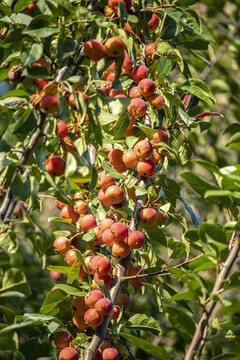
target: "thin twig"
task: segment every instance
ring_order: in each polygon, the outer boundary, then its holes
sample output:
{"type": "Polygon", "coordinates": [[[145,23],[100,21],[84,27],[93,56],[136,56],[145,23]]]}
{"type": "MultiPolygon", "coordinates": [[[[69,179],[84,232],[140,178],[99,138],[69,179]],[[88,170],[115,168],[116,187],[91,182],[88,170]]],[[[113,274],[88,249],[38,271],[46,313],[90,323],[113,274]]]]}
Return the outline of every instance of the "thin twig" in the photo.
{"type": "MultiPolygon", "coordinates": [[[[171,274],[166,268],[162,268],[161,270],[155,272],[142,274],[126,277],[122,278],[122,281],[134,279],[150,276],[165,275],[171,275],[171,274]]],[[[177,265],[172,267],[173,268],[179,268],[190,263],[196,259],[204,255],[202,254],[199,255],[191,259],[189,259],[180,264],[177,265]]]]}
{"type": "Polygon", "coordinates": [[[194,357],[197,351],[199,351],[199,357],[204,347],[207,334],[209,329],[209,325],[213,316],[214,310],[216,306],[216,300],[213,299],[213,296],[219,292],[222,288],[223,284],[224,284],[231,269],[238,256],[240,249],[240,237],[236,237],[234,243],[232,249],[231,249],[227,258],[215,282],[211,295],[212,300],[207,304],[202,315],[194,334],[191,342],[186,352],[184,360],[192,360],[194,357]]]}

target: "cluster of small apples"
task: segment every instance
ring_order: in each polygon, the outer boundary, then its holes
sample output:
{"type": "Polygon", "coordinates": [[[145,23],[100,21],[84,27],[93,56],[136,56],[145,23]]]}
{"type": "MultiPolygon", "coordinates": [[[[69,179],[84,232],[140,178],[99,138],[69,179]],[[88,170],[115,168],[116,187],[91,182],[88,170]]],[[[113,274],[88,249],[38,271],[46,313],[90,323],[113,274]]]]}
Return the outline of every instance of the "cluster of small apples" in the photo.
{"type": "MultiPolygon", "coordinates": [[[[108,0],[108,4],[106,7],[104,12],[106,17],[110,19],[111,17],[116,15],[118,10],[118,6],[120,2],[125,2],[126,10],[127,11],[131,10],[132,5],[132,1],[130,0],[108,0]]],[[[159,24],[159,17],[154,13],[153,13],[151,18],[148,22],[148,27],[149,31],[152,31],[156,30],[159,24]]],[[[128,21],[127,21],[124,27],[124,30],[129,33],[135,38],[137,36],[135,35],[139,35],[137,25],[134,33],[133,31],[128,21]]]]}
{"type": "MultiPolygon", "coordinates": [[[[59,360],[83,360],[83,357],[79,357],[79,352],[75,349],[71,347],[71,337],[70,333],[64,330],[56,332],[54,338],[54,342],[57,348],[62,350],[59,353],[59,360]]],[[[109,342],[105,340],[105,343],[103,342],[100,348],[97,352],[94,358],[94,360],[119,360],[119,355],[118,351],[114,348],[113,347],[109,347],[109,342]]]]}

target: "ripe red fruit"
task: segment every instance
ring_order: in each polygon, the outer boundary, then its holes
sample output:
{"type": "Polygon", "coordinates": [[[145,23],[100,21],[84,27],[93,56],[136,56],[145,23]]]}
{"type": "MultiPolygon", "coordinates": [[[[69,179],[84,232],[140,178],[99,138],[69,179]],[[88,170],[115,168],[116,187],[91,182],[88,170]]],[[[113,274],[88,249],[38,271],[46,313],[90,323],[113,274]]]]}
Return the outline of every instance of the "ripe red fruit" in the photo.
{"type": "Polygon", "coordinates": [[[112,301],[108,298],[102,298],[97,301],[95,305],[95,309],[99,315],[107,315],[111,312],[113,308],[112,301]]]}
{"type": "Polygon", "coordinates": [[[70,347],[66,347],[62,349],[59,354],[59,360],[77,360],[79,359],[79,355],[77,351],[74,349],[70,347]]]}
{"type": "Polygon", "coordinates": [[[131,102],[127,108],[127,110],[131,116],[136,117],[140,117],[144,116],[147,110],[147,106],[145,101],[143,99],[137,98],[133,98],[131,102]]]}
{"type": "Polygon", "coordinates": [[[106,218],[100,222],[100,225],[99,225],[103,233],[106,229],[111,229],[109,228],[113,225],[114,221],[110,218],[106,218]]]}
{"type": "Polygon", "coordinates": [[[94,275],[94,279],[104,280],[102,281],[104,281],[104,285],[107,287],[111,280],[111,278],[112,278],[110,273],[106,274],[107,275],[102,275],[95,273],[94,275]]]}
{"type": "Polygon", "coordinates": [[[148,98],[147,100],[149,103],[153,108],[154,109],[158,111],[160,111],[162,109],[163,105],[165,102],[165,101],[162,95],[158,94],[154,94],[149,97],[148,98]]]}
{"type": "Polygon", "coordinates": [[[117,57],[123,55],[126,48],[126,44],[118,37],[112,37],[108,39],[105,44],[105,51],[108,57],[117,57]]]}
{"type": "MultiPolygon", "coordinates": [[[[84,261],[86,266],[90,274],[90,275],[94,275],[94,272],[91,267],[91,262],[94,256],[90,256],[92,255],[88,256],[84,259],[84,261]]],[[[85,272],[85,269],[84,270],[85,272]]]]}
{"type": "Polygon", "coordinates": [[[95,307],[95,303],[100,299],[103,298],[103,293],[99,290],[93,290],[89,292],[85,295],[85,303],[88,307],[92,309],[93,308],[95,307]]]}
{"type": "Polygon", "coordinates": [[[157,214],[157,218],[155,224],[155,225],[160,226],[164,225],[167,222],[168,218],[165,213],[164,213],[161,211],[160,210],[157,214]]]}
{"type": "Polygon", "coordinates": [[[124,199],[124,193],[122,189],[117,185],[112,185],[106,189],[105,195],[107,200],[112,204],[120,204],[124,199]]]}
{"type": "Polygon", "coordinates": [[[102,356],[102,360],[119,360],[119,355],[118,351],[114,348],[110,348],[112,347],[108,348],[107,348],[103,350],[102,356]]]}
{"type": "Polygon", "coordinates": [[[116,320],[119,316],[121,311],[121,306],[117,304],[115,305],[114,305],[112,314],[111,318],[112,320],[116,320]]]}
{"type": "MultiPolygon", "coordinates": [[[[139,275],[145,274],[144,273],[144,272],[140,267],[130,266],[126,271],[126,277],[134,276],[139,275]]],[[[146,281],[146,277],[142,277],[140,278],[128,280],[130,285],[133,287],[138,288],[143,286],[146,281]]]]}
{"type": "Polygon", "coordinates": [[[114,96],[114,98],[127,98],[127,96],[123,94],[119,94],[119,95],[114,96]]]}
{"type": "Polygon", "coordinates": [[[22,218],[24,213],[25,211],[26,213],[28,209],[28,205],[22,201],[20,200],[19,200],[16,205],[13,212],[13,215],[18,218],[22,218]]]}
{"type": "Polygon", "coordinates": [[[84,316],[84,319],[87,324],[91,327],[97,327],[101,325],[103,321],[103,316],[98,314],[95,309],[92,308],[88,310],[87,311],[84,316]]]}
{"type": "Polygon", "coordinates": [[[76,326],[78,330],[83,331],[89,328],[89,325],[85,322],[84,317],[85,316],[81,316],[76,313],[75,313],[72,318],[72,323],[73,321],[74,326],[76,326]]]}
{"type": "Polygon", "coordinates": [[[127,243],[123,241],[119,240],[114,243],[112,247],[112,251],[113,255],[114,255],[121,258],[125,258],[130,254],[131,250],[131,249],[127,243]]]}
{"type": "Polygon", "coordinates": [[[132,77],[134,81],[138,82],[143,79],[146,78],[147,72],[148,72],[148,68],[146,66],[140,65],[138,66],[136,66],[136,67],[132,74],[131,73],[131,77],[132,77]]]}
{"type": "Polygon", "coordinates": [[[160,160],[162,164],[164,161],[165,155],[164,155],[160,153],[157,153],[159,152],[155,149],[154,149],[151,157],[151,161],[152,159],[155,163],[156,164],[160,163],[159,162],[160,160]]]}
{"type": "Polygon", "coordinates": [[[65,121],[59,120],[57,123],[57,129],[58,127],[57,135],[61,138],[62,138],[67,134],[68,130],[67,123],[65,121]]]}
{"type": "Polygon", "coordinates": [[[115,241],[120,240],[121,240],[125,239],[128,235],[128,227],[124,224],[120,222],[115,222],[111,227],[110,229],[112,234],[115,240],[115,241]]]}
{"type": "Polygon", "coordinates": [[[67,251],[71,249],[71,244],[68,238],[64,236],[60,236],[55,239],[54,244],[55,251],[60,252],[58,253],[63,254],[67,253],[67,251]]]}
{"type": "Polygon", "coordinates": [[[132,5],[132,1],[130,0],[108,0],[108,4],[111,8],[115,8],[119,6],[117,5],[121,2],[125,2],[126,6],[126,10],[128,11],[131,7],[132,5]]]}
{"type": "Polygon", "coordinates": [[[88,206],[86,202],[82,200],[79,200],[75,202],[74,206],[74,210],[77,214],[81,215],[79,214],[86,214],[88,211],[88,206]]]}
{"type": "Polygon", "coordinates": [[[105,170],[104,170],[98,174],[98,184],[101,188],[105,189],[109,187],[110,186],[115,184],[115,180],[114,178],[110,176],[106,176],[105,170]]]}
{"type": "Polygon", "coordinates": [[[143,233],[139,231],[134,231],[130,233],[127,239],[127,242],[130,247],[130,248],[134,249],[138,249],[142,247],[145,241],[145,237],[143,233]]]}
{"type": "Polygon", "coordinates": [[[108,274],[111,270],[111,263],[108,258],[97,255],[98,256],[93,257],[92,262],[91,260],[91,265],[90,265],[93,271],[97,273],[97,274],[104,275],[108,274]]]}
{"type": "Polygon", "coordinates": [[[143,209],[142,209],[139,215],[140,217],[140,221],[145,225],[151,225],[155,224],[155,223],[157,219],[157,211],[155,209],[151,208],[145,208],[143,209]]]}
{"type": "Polygon", "coordinates": [[[84,316],[85,312],[90,308],[85,304],[85,300],[84,297],[80,296],[75,298],[72,304],[72,309],[74,313],[80,316],[84,316]]]}
{"type": "Polygon", "coordinates": [[[66,255],[66,259],[67,263],[69,266],[74,266],[72,265],[76,262],[78,262],[78,260],[76,255],[76,251],[80,252],[79,251],[78,249],[71,249],[67,251],[66,255]]]}
{"type": "Polygon", "coordinates": [[[103,45],[98,41],[94,39],[87,41],[84,47],[84,54],[92,60],[94,61],[98,61],[105,57],[106,53],[105,52],[105,46],[103,45]]]}
{"type": "Polygon", "coordinates": [[[107,200],[105,195],[106,189],[100,189],[99,193],[98,194],[98,198],[102,204],[104,204],[106,206],[110,206],[111,204],[112,203],[108,200],[107,200]]]}
{"type": "Polygon", "coordinates": [[[108,69],[103,72],[103,77],[106,79],[108,79],[109,74],[113,73],[112,72],[107,70],[111,70],[115,71],[115,62],[114,62],[107,68],[108,69]]]}
{"type": "MultiPolygon", "coordinates": [[[[61,210],[66,204],[66,203],[59,201],[61,200],[56,199],[55,201],[55,205],[61,210]]],[[[73,198],[69,195],[65,195],[70,199],[71,199],[73,198]]]]}
{"type": "Polygon", "coordinates": [[[144,160],[148,158],[152,155],[153,150],[151,142],[150,142],[147,140],[141,140],[143,141],[139,141],[134,147],[134,150],[135,154],[138,159],[144,160]]]}
{"type": "MultiPolygon", "coordinates": [[[[68,102],[71,107],[75,110],[77,110],[76,104],[74,96],[74,94],[70,94],[68,98],[68,102]]],[[[84,93],[80,91],[76,91],[75,94],[77,93],[82,95],[85,102],[86,106],[89,106],[90,102],[90,100],[87,94],[84,93]]]]}
{"type": "Polygon", "coordinates": [[[74,211],[74,207],[70,205],[68,205],[64,206],[61,210],[60,215],[61,218],[72,219],[72,224],[74,224],[78,221],[79,217],[79,215],[74,211]]]}
{"type": "MultiPolygon", "coordinates": [[[[106,80],[108,81],[105,81],[101,84],[100,89],[101,90],[107,95],[105,96],[109,96],[109,94],[112,88],[112,81],[106,80]]],[[[110,74],[109,72],[108,74],[110,74]]]]}
{"type": "Polygon", "coordinates": [[[124,72],[130,74],[132,72],[133,66],[132,62],[126,50],[124,52],[124,60],[122,66],[123,73],[124,72]]]}
{"type": "Polygon", "coordinates": [[[127,151],[123,154],[123,155],[122,159],[127,168],[133,168],[137,166],[138,160],[138,159],[134,151],[135,150],[129,150],[127,151]]]}
{"type": "Polygon", "coordinates": [[[159,24],[159,19],[157,15],[153,13],[151,18],[149,22],[148,21],[148,25],[149,31],[153,31],[156,30],[159,24]]]}
{"type": "Polygon", "coordinates": [[[115,241],[115,239],[110,229],[107,229],[103,231],[102,235],[102,239],[103,241],[107,246],[112,247],[115,241]]]}
{"type": "Polygon", "coordinates": [[[118,166],[112,165],[114,169],[120,173],[122,173],[126,171],[127,169],[127,168],[123,162],[122,165],[118,166]]]}
{"type": "Polygon", "coordinates": [[[82,231],[86,233],[89,229],[92,229],[96,227],[97,225],[96,220],[94,216],[90,214],[87,214],[80,218],[80,226],[82,230],[82,231]]]}
{"type": "Polygon", "coordinates": [[[41,99],[39,103],[40,110],[44,112],[44,113],[51,114],[57,113],[59,110],[59,104],[57,95],[53,94],[45,94],[41,99]]]}
{"type": "Polygon", "coordinates": [[[129,308],[131,304],[131,301],[129,295],[128,295],[124,293],[120,293],[118,297],[118,301],[119,299],[120,301],[121,302],[124,309],[129,308]]]}
{"type": "Polygon", "coordinates": [[[63,144],[64,150],[73,154],[76,150],[71,138],[69,138],[71,137],[67,135],[62,138],[63,142],[63,144]]]}
{"type": "Polygon", "coordinates": [[[146,98],[153,94],[156,88],[155,83],[150,79],[144,78],[146,79],[142,79],[138,84],[138,87],[140,94],[146,98]]]}
{"type": "Polygon", "coordinates": [[[122,165],[123,163],[122,157],[123,155],[123,151],[119,149],[115,149],[111,150],[108,154],[108,158],[110,162],[113,166],[117,166],[117,167],[122,165]]]}
{"type": "Polygon", "coordinates": [[[99,226],[97,226],[92,230],[94,230],[96,239],[94,240],[93,241],[95,245],[101,245],[103,244],[102,237],[102,232],[99,226]]]}
{"type": "Polygon", "coordinates": [[[51,175],[54,176],[60,176],[64,174],[65,168],[65,160],[61,158],[58,156],[52,154],[46,159],[45,164],[46,171],[51,175]]]}
{"type": "Polygon", "coordinates": [[[140,98],[141,96],[141,94],[139,90],[138,86],[134,86],[131,88],[130,89],[128,93],[128,95],[131,99],[136,98],[140,98]]]}
{"type": "Polygon", "coordinates": [[[168,146],[169,142],[169,138],[167,132],[163,130],[157,130],[157,133],[154,134],[152,139],[151,142],[154,145],[160,142],[163,142],[167,144],[168,146]]]}
{"type": "Polygon", "coordinates": [[[32,79],[33,83],[36,85],[39,90],[42,90],[48,83],[46,80],[42,79],[41,79],[35,78],[37,79],[32,79]]]}
{"type": "Polygon", "coordinates": [[[119,97],[119,95],[125,95],[122,97],[126,97],[124,89],[111,89],[109,92],[109,97],[114,98],[118,97],[117,96],[119,97]]]}
{"type": "Polygon", "coordinates": [[[145,177],[152,177],[156,170],[156,165],[154,161],[150,160],[141,160],[143,161],[139,161],[137,166],[137,170],[139,174],[145,177]]]}
{"type": "Polygon", "coordinates": [[[62,331],[55,333],[54,340],[54,342],[57,347],[62,349],[63,348],[69,346],[69,345],[71,342],[71,335],[66,331],[62,331]]]}

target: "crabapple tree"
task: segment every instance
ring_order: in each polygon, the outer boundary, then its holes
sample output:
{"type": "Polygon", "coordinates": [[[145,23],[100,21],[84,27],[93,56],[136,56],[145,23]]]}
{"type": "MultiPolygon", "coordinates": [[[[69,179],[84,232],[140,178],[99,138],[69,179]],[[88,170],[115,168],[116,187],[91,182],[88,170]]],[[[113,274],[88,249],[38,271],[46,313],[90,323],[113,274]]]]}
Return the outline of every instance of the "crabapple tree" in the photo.
{"type": "MultiPolygon", "coordinates": [[[[239,273],[235,268],[240,245],[239,230],[240,167],[233,162],[239,149],[239,123],[234,123],[222,130],[231,135],[222,159],[207,150],[211,143],[217,143],[217,136],[211,133],[210,126],[216,124],[219,129],[224,121],[207,80],[211,66],[225,50],[226,44],[213,56],[214,38],[194,0],[163,1],[109,0],[91,1],[65,0],[4,0],[0,5],[0,202],[1,229],[0,234],[0,356],[4,359],[114,360],[141,359],[198,359],[237,359],[239,352],[238,326],[239,318],[234,287],[239,286],[239,273]]],[[[231,29],[232,48],[237,40],[231,29]]]]}

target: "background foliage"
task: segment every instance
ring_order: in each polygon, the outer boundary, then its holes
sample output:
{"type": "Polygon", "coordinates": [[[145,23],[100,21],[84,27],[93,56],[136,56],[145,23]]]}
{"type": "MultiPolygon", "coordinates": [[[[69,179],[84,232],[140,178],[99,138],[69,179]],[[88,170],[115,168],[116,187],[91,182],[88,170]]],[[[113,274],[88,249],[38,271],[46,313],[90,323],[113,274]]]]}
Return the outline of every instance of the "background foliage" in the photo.
{"type": "MultiPolygon", "coordinates": [[[[152,246],[142,251],[140,263],[149,272],[159,269],[170,256],[166,268],[171,274],[158,277],[151,277],[143,291],[130,289],[132,304],[130,310],[124,314],[118,328],[122,342],[129,340],[135,359],[182,359],[186,348],[189,344],[202,311],[202,306],[209,296],[217,275],[228,254],[228,244],[234,231],[239,229],[240,167],[238,153],[240,149],[239,100],[239,50],[240,46],[239,19],[240,2],[207,0],[199,2],[180,0],[176,3],[188,13],[188,25],[184,23],[179,13],[170,8],[162,9],[163,23],[160,31],[166,47],[159,47],[159,51],[163,56],[160,69],[151,67],[150,76],[154,79],[156,70],[162,74],[155,81],[165,81],[164,96],[170,101],[159,115],[161,123],[171,126],[171,119],[180,120],[191,129],[174,130],[168,162],[164,163],[163,176],[158,180],[164,189],[163,207],[168,213],[169,221],[164,229],[146,228],[152,246]],[[184,109],[178,97],[173,97],[173,89],[180,95],[188,91],[200,99],[197,107],[184,109]],[[194,116],[208,111],[220,113],[221,117],[205,117],[196,128],[194,116]],[[205,254],[184,268],[173,268],[188,257],[193,258],[200,253],[205,254]],[[192,16],[191,10],[202,16],[210,30],[192,16]],[[179,62],[177,68],[171,72],[172,64],[175,60],[179,62]],[[153,248],[155,256],[150,255],[153,248]],[[144,343],[140,338],[149,340],[144,343]]],[[[106,64],[94,64],[85,59],[82,64],[82,74],[67,79],[69,87],[79,84],[80,88],[89,86],[93,101],[101,110],[98,122],[91,107],[88,135],[78,140],[72,136],[78,155],[67,154],[68,182],[61,178],[56,185],[44,171],[43,165],[46,155],[57,150],[56,119],[50,119],[47,140],[41,139],[29,164],[30,174],[28,182],[19,174],[14,181],[13,193],[15,199],[27,200],[31,213],[25,214],[23,220],[14,220],[14,226],[2,224],[0,238],[1,287],[0,292],[0,355],[2,359],[21,359],[56,358],[56,350],[51,336],[64,321],[76,336],[76,332],[69,323],[70,309],[68,294],[77,295],[77,290],[64,287],[55,294],[61,310],[55,309],[56,303],[44,300],[55,283],[66,283],[67,278],[65,274],[56,282],[49,275],[48,266],[64,266],[63,256],[54,254],[53,242],[59,231],[72,229],[71,225],[46,220],[50,217],[59,217],[59,212],[55,207],[53,195],[61,199],[69,189],[79,189],[78,182],[84,178],[91,179],[94,186],[93,166],[89,164],[86,149],[87,143],[93,143],[98,149],[104,146],[100,126],[106,129],[113,120],[110,102],[106,117],[107,101],[97,88],[96,71],[102,72],[106,64]],[[61,317],[55,317],[60,311],[61,317]]],[[[1,184],[7,178],[4,188],[8,188],[13,173],[19,162],[20,154],[14,153],[4,156],[13,148],[23,149],[29,140],[29,135],[37,124],[37,115],[30,103],[30,98],[36,91],[32,83],[32,78],[54,79],[47,69],[30,68],[30,64],[44,54],[51,63],[53,71],[63,67],[67,59],[76,49],[77,41],[85,31],[86,17],[90,25],[87,38],[95,38],[101,41],[111,29],[121,36],[126,37],[122,29],[110,26],[101,12],[91,14],[87,10],[84,2],[57,0],[38,0],[38,14],[33,20],[23,12],[30,1],[6,0],[0,4],[0,39],[0,71],[1,89],[9,84],[8,73],[10,68],[21,63],[24,68],[24,81],[14,85],[10,83],[9,92],[3,94],[0,103],[0,130],[1,184]],[[21,104],[16,113],[16,103],[21,104]],[[5,36],[9,28],[12,32],[5,36]]],[[[218,295],[218,306],[201,359],[239,359],[239,272],[236,264],[233,273],[224,286],[225,292],[218,295]]],[[[70,115],[63,97],[58,119],[67,120],[70,115]]],[[[124,139],[121,127],[119,132],[105,134],[105,138],[124,139]]],[[[118,106],[116,113],[127,107],[119,101],[118,106]]],[[[156,33],[150,36],[154,42],[160,34],[156,33]]],[[[128,35],[129,50],[134,40],[128,35]]],[[[120,81],[125,84],[129,79],[122,77],[120,81]]],[[[84,112],[84,105],[80,100],[80,108],[84,112]]],[[[139,22],[144,29],[144,18],[139,22]]],[[[106,1],[99,1],[100,5],[106,5],[106,1]]],[[[125,20],[123,11],[121,28],[125,20]]],[[[92,211],[94,211],[94,202],[92,197],[92,211]]],[[[133,24],[136,19],[128,18],[133,24]]]]}

